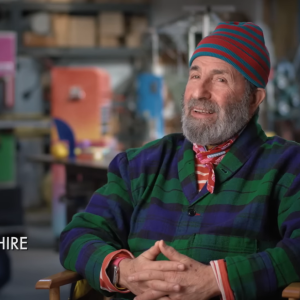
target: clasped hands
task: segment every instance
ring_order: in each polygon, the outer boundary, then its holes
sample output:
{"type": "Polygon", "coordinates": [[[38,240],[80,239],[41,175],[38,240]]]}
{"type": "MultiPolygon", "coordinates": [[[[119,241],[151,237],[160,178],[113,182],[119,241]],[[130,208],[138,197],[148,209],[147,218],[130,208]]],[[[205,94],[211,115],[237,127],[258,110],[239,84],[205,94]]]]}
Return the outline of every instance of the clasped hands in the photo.
{"type": "Polygon", "coordinates": [[[120,274],[119,285],[128,289],[136,296],[135,300],[184,300],[182,299],[197,300],[208,299],[221,294],[211,267],[211,266],[200,263],[176,251],[174,248],[167,245],[162,241],[157,241],[155,245],[136,258],[132,259],[125,259],[120,262],[120,274]],[[157,257],[161,253],[170,260],[168,261],[155,261],[157,257]]]}

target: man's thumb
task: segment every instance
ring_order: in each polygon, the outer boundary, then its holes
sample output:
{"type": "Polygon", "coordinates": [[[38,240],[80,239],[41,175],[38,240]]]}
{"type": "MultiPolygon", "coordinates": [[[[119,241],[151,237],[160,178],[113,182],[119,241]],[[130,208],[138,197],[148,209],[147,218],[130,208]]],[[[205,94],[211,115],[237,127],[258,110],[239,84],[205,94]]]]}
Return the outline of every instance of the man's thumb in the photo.
{"type": "Polygon", "coordinates": [[[141,254],[144,257],[149,260],[154,261],[161,252],[161,251],[158,244],[159,243],[158,241],[153,245],[155,246],[153,246],[141,254]]]}
{"type": "Polygon", "coordinates": [[[172,247],[167,245],[166,244],[163,240],[162,240],[158,242],[159,248],[162,254],[166,257],[171,261],[175,261],[182,262],[184,261],[186,257],[185,256],[181,254],[172,247]]]}

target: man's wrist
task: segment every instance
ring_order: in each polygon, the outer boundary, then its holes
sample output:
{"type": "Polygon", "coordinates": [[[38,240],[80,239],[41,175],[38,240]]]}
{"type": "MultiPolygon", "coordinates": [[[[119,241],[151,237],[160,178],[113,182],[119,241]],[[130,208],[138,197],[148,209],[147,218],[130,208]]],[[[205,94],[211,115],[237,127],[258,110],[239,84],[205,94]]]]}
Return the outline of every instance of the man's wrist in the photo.
{"type": "Polygon", "coordinates": [[[118,286],[122,287],[123,288],[128,288],[127,283],[128,273],[130,266],[130,264],[132,260],[131,258],[126,258],[121,261],[120,260],[119,267],[119,275],[118,286]]]}
{"type": "Polygon", "coordinates": [[[116,270],[116,263],[120,264],[120,260],[124,258],[134,258],[134,256],[129,251],[125,249],[120,249],[122,250],[117,250],[108,254],[104,259],[102,265],[99,276],[100,288],[102,289],[111,292],[128,293],[131,291],[118,288],[118,284],[116,284],[117,280],[119,277],[119,268],[118,266],[116,270]],[[119,259],[119,263],[118,262],[119,259]]]}
{"type": "Polygon", "coordinates": [[[221,292],[212,268],[211,266],[207,266],[207,273],[208,285],[209,289],[208,290],[209,294],[209,298],[210,298],[222,295],[221,294],[221,292]]]}

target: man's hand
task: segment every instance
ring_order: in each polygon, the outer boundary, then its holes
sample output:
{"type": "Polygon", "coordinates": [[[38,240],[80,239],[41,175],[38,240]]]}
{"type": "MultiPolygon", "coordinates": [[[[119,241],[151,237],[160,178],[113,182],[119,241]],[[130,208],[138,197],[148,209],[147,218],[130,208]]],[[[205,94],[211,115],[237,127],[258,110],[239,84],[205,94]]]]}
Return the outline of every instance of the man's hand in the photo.
{"type": "Polygon", "coordinates": [[[180,272],[176,271],[156,270],[144,270],[131,275],[131,276],[127,279],[133,283],[139,283],[148,282],[150,288],[142,294],[137,296],[134,300],[149,300],[166,299],[183,300],[181,299],[197,300],[208,299],[221,294],[211,267],[198,262],[186,256],[179,253],[173,248],[167,245],[161,240],[158,244],[160,250],[170,261],[179,262],[185,265],[186,269],[180,272]],[[170,283],[173,287],[178,286],[177,290],[169,291],[170,283]]]}
{"type": "MultiPolygon", "coordinates": [[[[134,273],[146,271],[149,272],[153,271],[157,272],[174,271],[179,273],[186,269],[185,265],[178,261],[155,261],[156,257],[160,254],[159,242],[156,242],[154,246],[149,249],[136,258],[132,259],[124,259],[121,261],[119,266],[120,270],[120,276],[118,284],[120,286],[128,289],[136,295],[139,295],[151,288],[153,283],[149,283],[147,280],[143,280],[143,282],[138,282],[128,281],[129,276],[134,273]]],[[[164,290],[166,290],[170,293],[178,290],[179,288],[178,284],[168,283],[164,283],[164,290]]],[[[157,283],[158,285],[161,283],[157,283]]]]}

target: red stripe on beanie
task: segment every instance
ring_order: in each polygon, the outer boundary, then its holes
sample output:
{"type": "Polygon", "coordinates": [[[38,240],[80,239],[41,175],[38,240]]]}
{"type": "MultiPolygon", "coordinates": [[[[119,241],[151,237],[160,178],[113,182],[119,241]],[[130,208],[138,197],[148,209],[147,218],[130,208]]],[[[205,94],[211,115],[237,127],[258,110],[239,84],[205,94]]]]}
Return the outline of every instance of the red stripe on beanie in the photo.
{"type": "Polygon", "coordinates": [[[229,37],[221,36],[221,37],[217,35],[212,35],[217,38],[217,37],[225,41],[230,44],[234,47],[236,47],[242,51],[246,52],[250,56],[259,64],[262,69],[266,68],[270,68],[269,67],[263,59],[254,51],[248,47],[244,44],[240,42],[236,41],[234,41],[235,44],[232,43],[232,39],[229,37]]]}
{"type": "Polygon", "coordinates": [[[252,34],[248,31],[241,27],[235,26],[236,27],[232,26],[224,25],[226,26],[222,26],[215,28],[218,29],[227,29],[236,31],[248,36],[255,40],[256,42],[262,45],[263,45],[262,41],[258,39],[255,35],[252,34]]]}
{"type": "MultiPolygon", "coordinates": [[[[240,40],[249,44],[254,47],[269,61],[269,56],[266,54],[269,52],[264,52],[257,44],[248,39],[237,34],[231,33],[230,33],[231,36],[236,38],[240,40]]],[[[217,31],[219,32],[212,33],[212,35],[225,34],[229,35],[229,33],[226,31],[217,31]]],[[[201,42],[197,45],[199,46],[201,42]]],[[[268,67],[267,65],[266,67],[268,67]]]]}
{"type": "Polygon", "coordinates": [[[261,35],[261,31],[257,29],[257,25],[253,24],[255,23],[248,22],[244,24],[244,26],[254,31],[259,35],[261,35]]]}
{"type": "Polygon", "coordinates": [[[218,25],[213,33],[202,40],[198,45],[190,61],[190,66],[195,58],[203,55],[216,57],[225,61],[233,66],[252,82],[255,85],[261,87],[265,87],[268,81],[270,70],[270,60],[268,51],[265,46],[263,33],[259,26],[258,26],[253,23],[223,22],[218,25]],[[217,46],[221,46],[225,50],[220,50],[217,46]],[[199,45],[202,48],[198,49],[199,45]]]}
{"type": "MultiPolygon", "coordinates": [[[[245,51],[241,50],[237,45],[239,44],[235,41],[234,40],[235,44],[231,43],[232,42],[227,40],[227,39],[214,36],[212,37],[210,36],[206,38],[206,43],[213,44],[217,44],[231,51],[244,60],[260,74],[262,78],[264,78],[269,75],[265,74],[265,70],[257,60],[263,61],[259,57],[256,53],[255,55],[255,59],[249,55],[246,51],[248,50],[244,48],[245,51]],[[219,43],[215,40],[216,38],[220,39],[219,43]]],[[[249,53],[252,49],[248,49],[249,53]]]]}
{"type": "Polygon", "coordinates": [[[240,68],[252,79],[259,82],[262,86],[263,85],[265,84],[263,83],[255,77],[253,73],[248,70],[245,66],[233,57],[227,53],[223,51],[219,50],[215,48],[205,47],[204,47],[197,50],[196,50],[194,54],[204,52],[209,52],[213,54],[214,53],[226,58],[225,62],[226,61],[231,61],[237,65],[240,68]]]}

